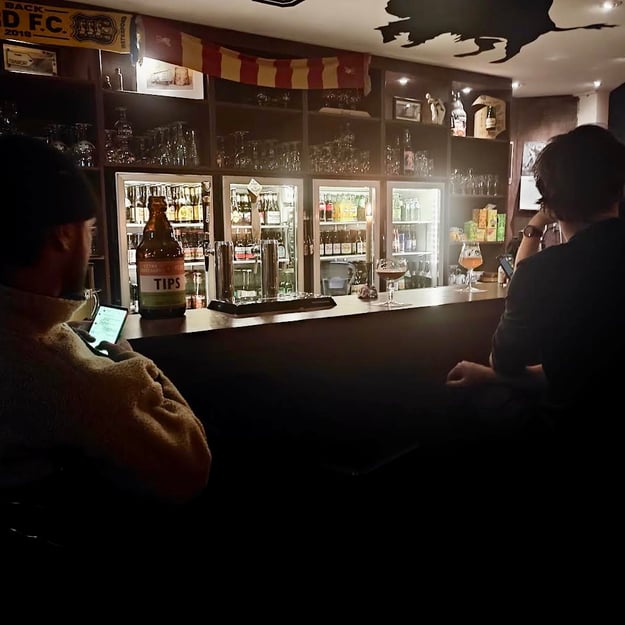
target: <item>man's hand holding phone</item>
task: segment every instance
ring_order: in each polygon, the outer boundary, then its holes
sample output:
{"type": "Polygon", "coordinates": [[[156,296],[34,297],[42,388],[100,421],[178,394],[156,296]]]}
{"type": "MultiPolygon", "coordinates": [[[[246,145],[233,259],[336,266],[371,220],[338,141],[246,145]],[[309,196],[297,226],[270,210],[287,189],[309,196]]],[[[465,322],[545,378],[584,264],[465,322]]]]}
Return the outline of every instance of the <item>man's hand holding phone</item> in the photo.
{"type": "Polygon", "coordinates": [[[87,329],[82,322],[69,324],[95,351],[113,358],[124,352],[133,351],[129,343],[125,340],[119,341],[119,337],[128,314],[127,308],[115,306],[99,305],[93,320],[87,329]]]}

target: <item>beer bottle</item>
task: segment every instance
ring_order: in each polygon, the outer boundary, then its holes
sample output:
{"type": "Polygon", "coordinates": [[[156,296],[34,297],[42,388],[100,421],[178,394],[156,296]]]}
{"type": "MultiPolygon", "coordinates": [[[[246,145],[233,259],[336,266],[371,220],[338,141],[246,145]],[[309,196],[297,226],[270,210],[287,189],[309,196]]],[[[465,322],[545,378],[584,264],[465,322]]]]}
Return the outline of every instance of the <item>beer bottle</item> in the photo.
{"type": "Polygon", "coordinates": [[[148,200],[149,218],[144,228],[142,239],[136,250],[136,257],[139,288],[139,313],[146,318],[153,319],[183,316],[186,308],[184,254],[181,246],[174,236],[172,227],[166,215],[167,206],[164,196],[150,196],[148,200]]]}
{"type": "Polygon", "coordinates": [[[489,133],[493,133],[496,131],[497,123],[495,107],[490,104],[487,108],[485,123],[485,128],[489,133]]]}

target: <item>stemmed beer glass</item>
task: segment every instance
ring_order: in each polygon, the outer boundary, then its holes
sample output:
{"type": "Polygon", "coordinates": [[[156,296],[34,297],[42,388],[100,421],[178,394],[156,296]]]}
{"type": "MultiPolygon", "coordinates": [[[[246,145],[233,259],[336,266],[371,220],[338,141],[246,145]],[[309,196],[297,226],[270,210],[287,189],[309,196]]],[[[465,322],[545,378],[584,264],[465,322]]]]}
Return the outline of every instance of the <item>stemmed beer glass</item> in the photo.
{"type": "Polygon", "coordinates": [[[386,302],[376,302],[375,305],[384,305],[388,307],[405,305],[403,303],[397,302],[394,298],[394,293],[396,289],[396,282],[407,272],[407,262],[405,258],[387,258],[385,259],[378,259],[376,265],[376,273],[380,278],[384,278],[387,282],[388,297],[386,302]]]}
{"type": "Polygon", "coordinates": [[[474,269],[482,265],[483,261],[480,247],[478,241],[463,241],[459,257],[458,263],[467,270],[467,286],[456,290],[470,293],[481,292],[485,291],[472,286],[474,269]]]}

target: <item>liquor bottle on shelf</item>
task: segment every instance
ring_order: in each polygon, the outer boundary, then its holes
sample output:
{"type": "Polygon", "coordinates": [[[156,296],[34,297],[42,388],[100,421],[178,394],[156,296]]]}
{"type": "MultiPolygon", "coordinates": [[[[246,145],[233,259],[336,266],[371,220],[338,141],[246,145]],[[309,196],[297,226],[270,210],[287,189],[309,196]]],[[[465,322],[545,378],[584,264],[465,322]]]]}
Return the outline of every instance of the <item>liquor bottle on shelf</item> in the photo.
{"type": "Polygon", "coordinates": [[[403,175],[414,175],[414,152],[412,146],[410,130],[406,128],[404,129],[403,144],[403,169],[402,171],[403,175]]]}
{"type": "Polygon", "coordinates": [[[114,86],[115,90],[123,91],[124,89],[123,75],[120,67],[116,67],[115,69],[114,80],[114,86]]]}
{"type": "Polygon", "coordinates": [[[333,233],[330,231],[326,231],[325,234],[325,250],[324,255],[327,256],[332,256],[333,254],[333,233]]]}
{"type": "Polygon", "coordinates": [[[459,91],[454,91],[453,96],[452,107],[450,115],[452,135],[466,137],[467,115],[462,102],[459,91]]]}
{"type": "MultiPolygon", "coordinates": [[[[335,230],[333,234],[332,245],[332,254],[335,255],[340,255],[341,253],[341,242],[340,235],[338,231],[339,230],[335,230]]],[[[335,228],[337,228],[336,225],[335,228]]]]}
{"type": "Polygon", "coordinates": [[[186,310],[184,253],[180,244],[174,236],[172,226],[167,218],[165,196],[150,196],[148,202],[149,218],[144,228],[142,239],[136,250],[136,256],[139,292],[139,312],[144,318],[154,319],[184,316],[186,310]]]}
{"type": "Polygon", "coordinates": [[[319,221],[321,222],[325,222],[326,220],[326,203],[325,199],[320,199],[319,204],[319,221]]]}
{"type": "Polygon", "coordinates": [[[485,125],[486,130],[491,134],[496,131],[497,123],[495,107],[491,105],[488,105],[486,114],[485,125]]]}
{"type": "Polygon", "coordinates": [[[328,222],[334,221],[334,207],[331,196],[328,195],[326,201],[326,221],[330,221],[328,222]]]}
{"type": "Polygon", "coordinates": [[[359,195],[357,202],[357,221],[361,222],[365,222],[366,218],[366,199],[364,195],[359,195]]]}

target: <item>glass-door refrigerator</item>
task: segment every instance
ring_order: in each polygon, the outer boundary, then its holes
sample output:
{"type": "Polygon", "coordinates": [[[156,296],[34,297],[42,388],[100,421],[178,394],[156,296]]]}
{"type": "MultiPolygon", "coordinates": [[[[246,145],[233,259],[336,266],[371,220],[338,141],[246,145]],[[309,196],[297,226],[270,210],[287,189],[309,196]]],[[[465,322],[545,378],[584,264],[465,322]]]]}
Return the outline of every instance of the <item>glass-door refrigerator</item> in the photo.
{"type": "Polygon", "coordinates": [[[406,258],[408,268],[403,278],[398,281],[397,289],[409,289],[441,286],[443,282],[443,254],[442,225],[444,189],[444,183],[389,181],[387,185],[387,218],[386,257],[406,258]]]}
{"type": "Polygon", "coordinates": [[[301,179],[235,176],[223,176],[224,238],[234,243],[234,296],[240,300],[261,298],[262,277],[259,246],[261,240],[273,239],[278,241],[279,292],[284,295],[304,292],[303,233],[303,184],[301,179]]]}
{"type": "Polygon", "coordinates": [[[148,217],[147,201],[150,195],[161,195],[167,199],[167,216],[172,226],[175,236],[183,248],[185,261],[186,295],[187,309],[206,308],[210,299],[210,293],[214,293],[214,272],[209,270],[205,253],[214,237],[212,209],[212,176],[141,173],[125,173],[117,172],[115,176],[117,207],[117,224],[119,259],[119,279],[120,291],[118,301],[132,313],[138,312],[138,288],[136,264],[136,248],[141,241],[144,227],[148,217]]]}
{"type": "Polygon", "coordinates": [[[369,277],[370,265],[379,254],[379,208],[380,186],[378,181],[313,179],[313,186],[313,292],[325,295],[349,294],[356,291],[359,285],[365,285],[376,276],[369,277]],[[351,264],[348,283],[343,290],[340,278],[342,267],[346,263],[351,264]]]}

